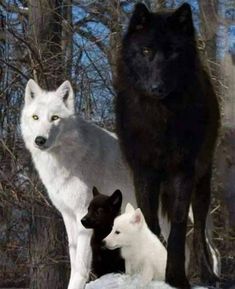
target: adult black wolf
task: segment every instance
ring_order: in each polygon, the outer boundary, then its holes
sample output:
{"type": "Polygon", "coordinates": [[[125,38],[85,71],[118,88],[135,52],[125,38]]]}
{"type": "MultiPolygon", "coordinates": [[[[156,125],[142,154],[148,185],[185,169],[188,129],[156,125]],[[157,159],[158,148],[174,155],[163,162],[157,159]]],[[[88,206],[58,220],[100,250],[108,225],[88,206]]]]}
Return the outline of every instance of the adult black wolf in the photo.
{"type": "Polygon", "coordinates": [[[166,280],[169,284],[181,288],[188,288],[189,284],[185,275],[185,244],[186,226],[189,206],[192,201],[194,220],[194,243],[197,260],[201,270],[201,278],[203,282],[214,282],[216,277],[213,272],[205,237],[206,219],[210,202],[210,185],[213,154],[220,120],[218,103],[209,78],[202,66],[197,51],[191,9],[188,4],[184,4],[176,10],[166,12],[150,13],[144,4],[137,4],[121,47],[116,80],[115,85],[117,93],[116,106],[116,116],[117,130],[123,151],[129,164],[133,171],[137,201],[144,214],[151,229],[159,235],[160,230],[157,213],[160,192],[161,192],[163,208],[171,220],[171,229],[168,241],[168,256],[166,272],[166,280]]]}

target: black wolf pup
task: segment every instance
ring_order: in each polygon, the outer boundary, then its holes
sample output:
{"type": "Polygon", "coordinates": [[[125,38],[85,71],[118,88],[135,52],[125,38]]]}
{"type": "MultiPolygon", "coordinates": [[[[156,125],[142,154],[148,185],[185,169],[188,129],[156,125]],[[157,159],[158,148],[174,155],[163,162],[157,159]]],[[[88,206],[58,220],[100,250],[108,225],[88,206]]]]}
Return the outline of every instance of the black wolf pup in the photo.
{"type": "Polygon", "coordinates": [[[190,288],[189,284],[185,274],[185,240],[187,219],[190,202],[192,202],[194,218],[194,243],[197,262],[201,270],[200,275],[203,282],[214,282],[216,277],[213,271],[205,237],[206,220],[210,201],[210,185],[213,154],[216,142],[220,118],[218,102],[207,73],[203,68],[198,55],[190,5],[185,3],[177,9],[158,13],[151,13],[144,4],[138,3],[130,20],[128,29],[123,39],[117,66],[117,78],[114,83],[117,92],[116,105],[116,119],[117,131],[122,149],[128,163],[133,171],[137,202],[143,213],[150,228],[159,235],[160,230],[157,213],[161,190],[163,207],[171,222],[171,228],[167,248],[168,253],[166,273],[166,280],[170,285],[180,288],[190,288]]]}
{"type": "Polygon", "coordinates": [[[110,250],[106,249],[102,241],[107,235],[111,232],[114,220],[120,213],[122,201],[122,195],[121,191],[117,190],[110,196],[102,195],[95,186],[93,189],[93,198],[88,208],[88,213],[83,217],[81,221],[84,227],[87,228],[93,229],[93,234],[91,239],[92,257],[92,272],[98,277],[108,273],[117,272],[125,272],[125,268],[124,261],[121,257],[120,253],[120,249],[110,250]]]}

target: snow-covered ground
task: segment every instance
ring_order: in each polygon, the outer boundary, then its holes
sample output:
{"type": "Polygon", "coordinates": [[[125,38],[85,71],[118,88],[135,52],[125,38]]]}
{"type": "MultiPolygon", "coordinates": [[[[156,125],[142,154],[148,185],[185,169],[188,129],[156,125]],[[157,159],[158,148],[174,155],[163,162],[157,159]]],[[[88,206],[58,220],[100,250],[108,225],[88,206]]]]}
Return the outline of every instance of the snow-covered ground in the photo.
{"type": "MultiPolygon", "coordinates": [[[[94,281],[92,281],[86,285],[86,289],[116,289],[138,289],[142,288],[147,289],[170,289],[174,288],[170,286],[164,282],[160,281],[153,281],[148,285],[143,287],[141,284],[140,279],[136,276],[131,277],[126,275],[116,274],[107,274],[98,279],[94,281]]],[[[194,289],[206,289],[206,287],[194,287],[194,289]]]]}

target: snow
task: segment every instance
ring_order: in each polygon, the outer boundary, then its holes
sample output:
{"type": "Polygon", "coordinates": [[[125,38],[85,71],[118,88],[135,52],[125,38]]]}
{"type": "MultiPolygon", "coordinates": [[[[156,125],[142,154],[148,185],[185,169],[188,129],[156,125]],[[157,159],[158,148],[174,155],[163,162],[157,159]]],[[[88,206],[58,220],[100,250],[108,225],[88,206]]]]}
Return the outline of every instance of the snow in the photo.
{"type": "MultiPolygon", "coordinates": [[[[87,284],[85,289],[102,289],[106,288],[113,289],[138,289],[142,288],[147,289],[170,289],[174,288],[170,286],[169,285],[162,281],[153,281],[149,284],[146,286],[142,286],[141,288],[141,282],[138,276],[134,276],[130,277],[130,276],[123,274],[107,274],[94,281],[92,281],[87,284]]],[[[206,289],[206,287],[196,287],[195,285],[194,289],[206,289]]]]}

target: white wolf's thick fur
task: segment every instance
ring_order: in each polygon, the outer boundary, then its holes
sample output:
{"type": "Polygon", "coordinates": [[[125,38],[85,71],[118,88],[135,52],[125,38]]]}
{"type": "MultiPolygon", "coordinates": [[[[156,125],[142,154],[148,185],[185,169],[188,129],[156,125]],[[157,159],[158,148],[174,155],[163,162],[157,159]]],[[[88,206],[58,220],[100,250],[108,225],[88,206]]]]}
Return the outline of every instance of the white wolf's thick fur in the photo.
{"type": "Polygon", "coordinates": [[[121,248],[121,254],[125,261],[125,265],[126,273],[130,275],[140,274],[142,286],[146,286],[152,280],[165,280],[165,272],[167,256],[167,251],[158,238],[151,232],[146,223],[143,215],[140,209],[135,209],[128,203],[124,213],[116,218],[111,232],[104,240],[108,248],[111,249],[121,248]]]}
{"type": "MultiPolygon", "coordinates": [[[[134,205],[136,204],[132,177],[122,157],[117,138],[112,134],[102,129],[83,120],[74,114],[74,97],[72,88],[69,82],[65,81],[56,91],[48,92],[41,89],[33,80],[29,80],[26,87],[25,96],[25,103],[22,111],[21,122],[21,127],[22,133],[26,146],[30,151],[36,168],[48,192],[50,199],[62,215],[68,236],[71,267],[71,273],[69,285],[68,289],[83,289],[88,276],[90,266],[91,252],[89,244],[90,240],[91,232],[82,226],[80,220],[87,213],[87,207],[92,197],[92,187],[95,186],[105,194],[109,194],[119,188],[123,193],[123,207],[128,201],[134,205]],[[46,143],[39,148],[35,143],[35,139],[38,135],[47,139],[46,143]],[[54,114],[60,117],[53,121],[50,119],[54,114]],[[33,119],[33,115],[39,116],[37,120],[33,119]]],[[[160,217],[160,223],[163,234],[166,239],[169,232],[169,224],[165,219],[160,217]]]]}

